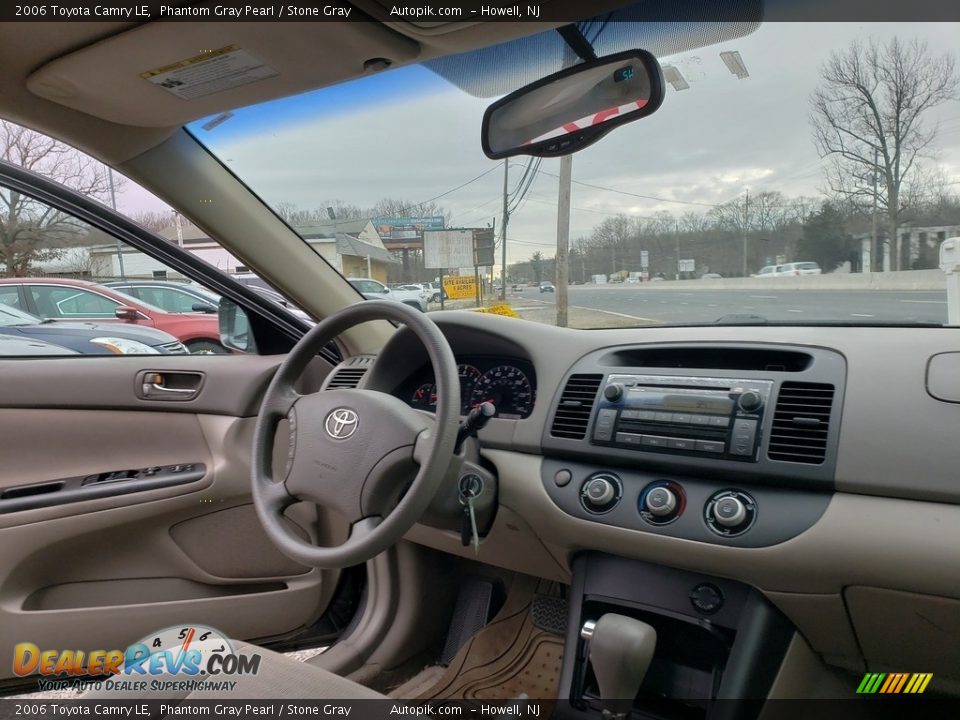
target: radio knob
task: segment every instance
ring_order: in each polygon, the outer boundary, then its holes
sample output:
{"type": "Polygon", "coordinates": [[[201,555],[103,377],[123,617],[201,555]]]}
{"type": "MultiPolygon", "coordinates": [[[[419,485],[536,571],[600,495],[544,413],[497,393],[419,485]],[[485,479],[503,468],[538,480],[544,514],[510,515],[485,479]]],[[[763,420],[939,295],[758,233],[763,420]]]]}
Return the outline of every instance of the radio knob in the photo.
{"type": "Polygon", "coordinates": [[[585,487],[583,491],[583,498],[585,503],[592,508],[602,508],[610,504],[616,498],[616,488],[612,481],[605,476],[597,476],[590,480],[585,487]]]}
{"type": "Polygon", "coordinates": [[[646,510],[652,515],[658,517],[663,517],[671,515],[676,511],[677,505],[677,499],[675,494],[669,489],[665,487],[656,487],[647,494],[644,502],[646,510]]]}
{"type": "Polygon", "coordinates": [[[734,528],[743,524],[747,518],[747,510],[743,502],[738,498],[734,496],[728,496],[717,501],[713,509],[713,515],[718,525],[727,528],[734,528]]]}
{"type": "Polygon", "coordinates": [[[745,411],[752,412],[757,410],[762,406],[763,402],[761,395],[757,392],[752,390],[748,390],[741,394],[739,397],[738,403],[740,408],[745,411]]]}
{"type": "Polygon", "coordinates": [[[606,386],[604,390],[604,397],[611,402],[615,402],[621,399],[624,391],[623,386],[617,383],[613,383],[606,386]]]}

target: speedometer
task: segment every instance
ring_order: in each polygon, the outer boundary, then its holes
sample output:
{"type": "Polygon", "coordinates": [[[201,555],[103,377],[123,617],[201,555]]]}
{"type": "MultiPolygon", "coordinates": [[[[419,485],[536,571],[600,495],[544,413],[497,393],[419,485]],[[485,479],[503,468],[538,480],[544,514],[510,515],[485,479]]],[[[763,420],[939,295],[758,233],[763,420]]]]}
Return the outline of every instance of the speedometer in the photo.
{"type": "Polygon", "coordinates": [[[489,370],[477,381],[470,399],[470,406],[474,407],[484,402],[491,402],[497,409],[496,417],[518,419],[531,415],[534,403],[534,394],[530,380],[523,371],[514,366],[502,365],[489,370]]]}
{"type": "Polygon", "coordinates": [[[461,398],[461,414],[464,415],[468,413],[471,408],[470,400],[477,381],[481,378],[482,374],[480,370],[474,366],[469,364],[459,364],[458,370],[461,398]]]}

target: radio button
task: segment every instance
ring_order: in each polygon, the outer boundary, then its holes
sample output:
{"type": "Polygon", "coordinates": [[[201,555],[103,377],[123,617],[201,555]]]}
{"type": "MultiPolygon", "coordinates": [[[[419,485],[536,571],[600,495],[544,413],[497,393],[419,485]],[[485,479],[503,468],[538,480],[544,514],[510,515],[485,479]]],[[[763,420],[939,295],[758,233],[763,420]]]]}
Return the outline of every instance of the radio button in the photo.
{"type": "Polygon", "coordinates": [[[763,403],[763,398],[756,390],[745,390],[739,397],[738,404],[741,409],[747,412],[753,412],[759,409],[763,403]]]}
{"type": "Polygon", "coordinates": [[[621,399],[624,393],[623,385],[614,383],[606,386],[604,390],[604,397],[611,402],[615,402],[621,399]]]}
{"type": "Polygon", "coordinates": [[[691,451],[695,449],[695,441],[691,439],[675,438],[669,438],[667,441],[667,447],[673,449],[691,451]]]}
{"type": "Polygon", "coordinates": [[[695,449],[700,452],[717,453],[722,454],[726,451],[725,443],[718,441],[708,441],[698,440],[696,443],[695,449]]]}
{"type": "Polygon", "coordinates": [[[661,422],[672,422],[673,413],[665,412],[654,412],[654,420],[661,422]]]}
{"type": "Polygon", "coordinates": [[[709,426],[711,417],[707,415],[697,415],[695,414],[690,416],[690,423],[695,426],[709,426]]]}
{"type": "Polygon", "coordinates": [[[623,410],[621,413],[621,419],[626,419],[631,420],[640,419],[640,411],[636,410],[623,410]]]}
{"type": "Polygon", "coordinates": [[[711,416],[710,418],[709,425],[712,427],[720,427],[724,428],[729,427],[730,422],[730,418],[725,416],[711,416]]]}
{"type": "Polygon", "coordinates": [[[691,415],[686,413],[674,413],[672,416],[672,422],[676,423],[685,424],[691,424],[691,415]]]}
{"type": "Polygon", "coordinates": [[[757,421],[752,419],[738,419],[734,425],[732,443],[730,452],[734,455],[745,456],[753,456],[756,435],[757,421]]]}
{"type": "Polygon", "coordinates": [[[653,411],[646,410],[638,411],[638,419],[644,421],[654,421],[656,413],[653,411]]]}
{"type": "Polygon", "coordinates": [[[601,409],[598,413],[593,436],[594,440],[605,441],[609,441],[612,439],[617,410],[613,409],[601,409]]]}
{"type": "Polygon", "coordinates": [[[616,442],[621,444],[632,445],[641,445],[642,436],[638,434],[626,433],[616,433],[616,442]]]}
{"type": "Polygon", "coordinates": [[[641,441],[641,446],[654,447],[667,447],[667,438],[655,436],[643,435],[641,441]]]}

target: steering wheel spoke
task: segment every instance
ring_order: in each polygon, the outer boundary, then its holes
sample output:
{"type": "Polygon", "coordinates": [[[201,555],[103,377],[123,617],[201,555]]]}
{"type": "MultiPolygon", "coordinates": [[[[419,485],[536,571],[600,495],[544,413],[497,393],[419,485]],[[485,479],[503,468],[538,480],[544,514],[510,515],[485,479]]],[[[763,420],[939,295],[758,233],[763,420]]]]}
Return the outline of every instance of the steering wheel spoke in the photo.
{"type": "Polygon", "coordinates": [[[427,316],[400,303],[373,300],[352,305],[320,322],[299,341],[278,369],[265,394],[254,433],[253,496],[258,515],[268,536],[282,552],[301,563],[324,568],[340,568],[364,562],[398,541],[420,519],[446,475],[453,457],[459,417],[459,392],[456,362],[442,331],[427,316]],[[302,396],[294,390],[296,381],[319,350],[350,326],[380,318],[405,324],[422,342],[432,363],[439,395],[434,422],[394,396],[372,389],[333,389],[302,396]],[[282,511],[295,501],[310,501],[331,510],[353,523],[348,539],[338,547],[317,547],[294,535],[281,519],[282,511]],[[272,480],[276,427],[283,418],[291,419],[286,476],[281,484],[272,480]]]}

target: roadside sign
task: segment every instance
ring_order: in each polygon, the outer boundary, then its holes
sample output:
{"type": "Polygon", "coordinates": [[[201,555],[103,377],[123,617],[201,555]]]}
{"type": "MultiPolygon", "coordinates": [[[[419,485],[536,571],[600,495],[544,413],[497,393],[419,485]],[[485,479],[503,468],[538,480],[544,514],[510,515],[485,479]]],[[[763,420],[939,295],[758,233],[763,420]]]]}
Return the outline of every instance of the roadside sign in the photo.
{"type": "Polygon", "coordinates": [[[473,236],[473,230],[432,230],[424,229],[423,234],[424,258],[424,267],[434,269],[441,269],[474,266],[473,236]]]}
{"type": "Polygon", "coordinates": [[[695,259],[681,259],[678,263],[678,272],[695,272],[695,259]]]}
{"type": "Polygon", "coordinates": [[[443,284],[444,289],[449,299],[474,299],[476,295],[477,289],[475,278],[472,274],[470,275],[448,276],[444,277],[443,284]]]}
{"type": "Polygon", "coordinates": [[[649,252],[645,250],[641,250],[640,254],[641,266],[642,269],[645,270],[649,267],[649,252]]]}
{"type": "Polygon", "coordinates": [[[473,264],[479,266],[490,266],[495,264],[494,253],[494,230],[491,228],[473,229],[474,249],[475,256],[473,264]]]}

